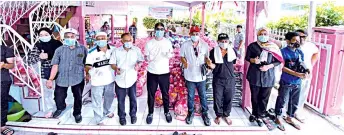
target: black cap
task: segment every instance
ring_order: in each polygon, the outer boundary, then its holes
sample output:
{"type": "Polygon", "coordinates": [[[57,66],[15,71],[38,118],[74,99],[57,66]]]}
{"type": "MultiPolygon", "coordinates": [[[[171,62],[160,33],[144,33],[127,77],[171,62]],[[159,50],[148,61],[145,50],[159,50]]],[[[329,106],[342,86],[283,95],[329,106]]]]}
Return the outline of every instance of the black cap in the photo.
{"type": "Polygon", "coordinates": [[[228,40],[229,38],[229,36],[227,35],[228,34],[222,33],[218,35],[218,40],[228,40]]]}
{"type": "Polygon", "coordinates": [[[37,31],[37,35],[38,34],[42,31],[45,31],[49,33],[50,36],[52,33],[52,32],[49,28],[45,27],[42,28],[37,31]]]}

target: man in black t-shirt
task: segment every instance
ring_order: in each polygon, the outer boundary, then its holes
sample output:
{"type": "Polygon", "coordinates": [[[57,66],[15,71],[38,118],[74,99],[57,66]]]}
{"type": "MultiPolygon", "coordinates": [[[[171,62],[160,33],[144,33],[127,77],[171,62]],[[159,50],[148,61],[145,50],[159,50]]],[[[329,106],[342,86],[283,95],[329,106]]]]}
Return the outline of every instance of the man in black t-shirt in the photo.
{"type": "Polygon", "coordinates": [[[1,79],[1,133],[4,134],[13,134],[14,132],[12,129],[5,127],[7,121],[8,105],[8,100],[10,87],[12,83],[12,80],[10,76],[9,69],[12,69],[14,66],[14,51],[4,45],[0,45],[1,47],[1,60],[0,64],[1,76],[0,81],[1,79]]]}

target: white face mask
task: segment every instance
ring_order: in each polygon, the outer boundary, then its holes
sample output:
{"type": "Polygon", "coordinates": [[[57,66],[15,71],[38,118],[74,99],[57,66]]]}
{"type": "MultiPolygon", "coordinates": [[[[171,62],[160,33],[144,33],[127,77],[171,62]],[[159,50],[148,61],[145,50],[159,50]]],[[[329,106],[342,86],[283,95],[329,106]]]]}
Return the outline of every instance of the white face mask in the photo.
{"type": "Polygon", "coordinates": [[[222,49],[227,49],[229,44],[227,43],[218,43],[219,47],[224,48],[222,49]]]}

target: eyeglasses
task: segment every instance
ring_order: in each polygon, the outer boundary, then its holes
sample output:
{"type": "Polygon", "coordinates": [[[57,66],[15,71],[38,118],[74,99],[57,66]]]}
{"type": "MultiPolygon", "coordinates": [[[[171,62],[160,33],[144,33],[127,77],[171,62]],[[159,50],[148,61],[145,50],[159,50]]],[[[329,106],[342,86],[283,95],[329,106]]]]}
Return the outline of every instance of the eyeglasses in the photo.
{"type": "Polygon", "coordinates": [[[198,57],[198,52],[197,47],[194,47],[195,56],[198,57]]]}
{"type": "Polygon", "coordinates": [[[164,28],[157,28],[154,30],[159,31],[164,31],[164,28]]]}

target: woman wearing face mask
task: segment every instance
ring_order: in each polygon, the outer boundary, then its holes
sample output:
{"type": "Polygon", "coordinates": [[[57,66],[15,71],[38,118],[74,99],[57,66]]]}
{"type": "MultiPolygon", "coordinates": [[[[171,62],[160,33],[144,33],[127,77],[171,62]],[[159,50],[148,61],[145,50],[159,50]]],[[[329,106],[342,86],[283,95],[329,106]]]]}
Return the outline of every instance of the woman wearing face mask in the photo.
{"type": "Polygon", "coordinates": [[[38,32],[39,36],[39,40],[35,45],[33,49],[29,52],[27,62],[30,66],[31,65],[35,64],[40,61],[41,63],[41,73],[43,89],[44,93],[45,107],[46,113],[45,117],[51,117],[53,109],[54,109],[55,105],[53,94],[54,92],[54,88],[50,89],[46,87],[46,81],[49,79],[51,70],[52,68],[51,61],[54,55],[55,51],[58,47],[62,46],[61,42],[52,38],[52,31],[48,28],[41,28],[38,32]]]}
{"type": "Polygon", "coordinates": [[[279,49],[277,45],[273,43],[269,42],[269,34],[267,28],[259,28],[257,34],[258,40],[250,44],[247,49],[245,60],[251,63],[248,69],[247,75],[247,79],[250,85],[251,93],[252,110],[252,114],[249,118],[250,122],[256,121],[259,126],[263,126],[262,119],[266,113],[266,109],[271,91],[272,87],[274,86],[275,76],[274,71],[274,67],[279,65],[283,62],[283,58],[279,49]]]}
{"type": "Polygon", "coordinates": [[[163,99],[164,111],[165,116],[168,123],[172,122],[172,117],[169,111],[169,96],[168,94],[170,82],[169,79],[170,75],[169,66],[169,59],[173,57],[173,52],[172,43],[167,39],[163,37],[165,30],[164,24],[158,22],[155,26],[155,38],[151,40],[146,44],[144,53],[145,57],[148,62],[147,84],[148,102],[148,114],[146,120],[146,124],[151,124],[153,120],[155,94],[159,85],[161,91],[163,99]]]}

